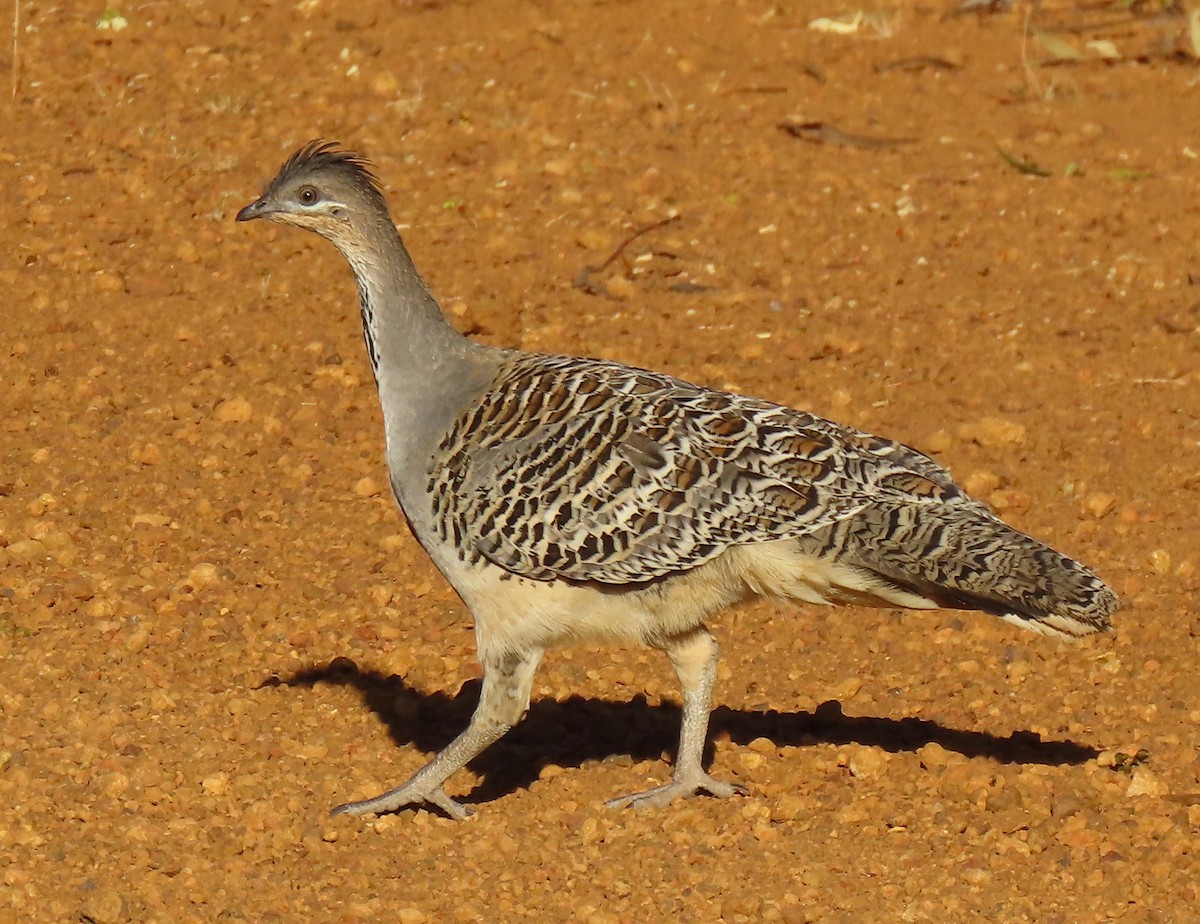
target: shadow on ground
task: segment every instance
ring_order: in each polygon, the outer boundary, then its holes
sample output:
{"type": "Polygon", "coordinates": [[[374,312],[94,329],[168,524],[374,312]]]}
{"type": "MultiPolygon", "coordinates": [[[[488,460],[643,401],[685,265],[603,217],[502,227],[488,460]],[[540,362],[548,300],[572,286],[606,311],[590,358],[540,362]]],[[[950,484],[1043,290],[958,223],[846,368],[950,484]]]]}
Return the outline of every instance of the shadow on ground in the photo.
{"type": "MultiPolygon", "coordinates": [[[[571,768],[624,755],[636,761],[673,757],[681,715],[678,706],[651,706],[641,694],[627,703],[572,696],[564,700],[534,700],[526,719],[469,765],[485,779],[465,801],[473,803],[487,802],[532,784],[547,763],[571,768]]],[[[1078,765],[1098,757],[1097,749],[1069,740],[1044,740],[1035,732],[1019,731],[1003,738],[984,732],[955,729],[930,720],[847,716],[838,701],[826,701],[811,712],[790,712],[738,710],[718,705],[712,712],[710,738],[724,734],[735,743],[746,744],[761,736],[780,746],[799,746],[818,743],[871,745],[892,752],[913,751],[931,742],[968,757],[985,757],[1008,764],[1078,765]]],[[[326,666],[307,668],[286,677],[270,677],[262,687],[309,687],[324,683],[353,687],[386,725],[397,746],[412,745],[432,754],[448,744],[467,724],[480,696],[480,680],[464,682],[457,695],[415,690],[399,676],[361,669],[347,658],[339,658],[326,666]]]]}

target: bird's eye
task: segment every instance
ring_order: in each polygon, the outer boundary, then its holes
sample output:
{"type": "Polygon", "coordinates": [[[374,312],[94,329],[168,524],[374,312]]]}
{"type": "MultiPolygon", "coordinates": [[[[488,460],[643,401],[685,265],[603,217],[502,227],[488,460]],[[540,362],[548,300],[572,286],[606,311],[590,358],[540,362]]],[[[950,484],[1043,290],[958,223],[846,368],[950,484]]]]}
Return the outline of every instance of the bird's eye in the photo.
{"type": "Polygon", "coordinates": [[[298,198],[301,203],[307,205],[313,205],[318,199],[318,193],[313,187],[304,187],[298,191],[298,198]]]}

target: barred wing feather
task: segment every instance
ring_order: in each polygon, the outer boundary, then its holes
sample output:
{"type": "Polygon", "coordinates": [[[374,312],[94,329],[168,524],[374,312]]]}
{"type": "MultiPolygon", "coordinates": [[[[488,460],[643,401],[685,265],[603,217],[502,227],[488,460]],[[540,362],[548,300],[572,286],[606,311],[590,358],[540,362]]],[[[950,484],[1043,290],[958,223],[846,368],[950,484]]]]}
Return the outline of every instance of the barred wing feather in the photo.
{"type": "Polygon", "coordinates": [[[938,463],[908,447],[764,401],[704,389],[667,376],[602,361],[517,354],[477,405],[461,416],[442,442],[428,483],[441,538],[523,577],[621,584],[641,582],[697,567],[735,545],[815,535],[879,499],[966,506],[989,518],[987,510],[965,496],[938,463]]]}

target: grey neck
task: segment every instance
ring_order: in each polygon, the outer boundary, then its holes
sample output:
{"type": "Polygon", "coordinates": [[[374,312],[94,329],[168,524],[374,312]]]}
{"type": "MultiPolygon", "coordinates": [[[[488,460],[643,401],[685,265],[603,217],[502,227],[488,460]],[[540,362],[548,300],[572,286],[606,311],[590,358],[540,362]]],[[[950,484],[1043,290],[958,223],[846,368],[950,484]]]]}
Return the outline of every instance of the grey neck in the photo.
{"type": "Polygon", "coordinates": [[[357,280],[366,344],[378,388],[385,421],[389,459],[425,455],[467,399],[486,385],[495,371],[494,351],[472,343],[449,325],[438,304],[417,271],[393,223],[385,217],[358,240],[333,240],[350,264],[357,280]]]}
{"type": "Polygon", "coordinates": [[[447,322],[436,300],[417,271],[399,236],[393,232],[394,239],[386,249],[345,253],[355,274],[368,353],[376,379],[422,373],[425,366],[437,363],[459,351],[465,341],[447,322]]]}

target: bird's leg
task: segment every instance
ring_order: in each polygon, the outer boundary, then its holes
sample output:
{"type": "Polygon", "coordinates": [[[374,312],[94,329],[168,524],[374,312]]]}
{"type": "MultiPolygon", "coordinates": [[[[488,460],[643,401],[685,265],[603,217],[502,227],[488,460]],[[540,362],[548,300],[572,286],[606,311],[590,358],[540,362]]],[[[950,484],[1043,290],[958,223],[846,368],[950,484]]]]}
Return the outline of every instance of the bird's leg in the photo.
{"type": "Polygon", "coordinates": [[[691,797],[703,792],[719,798],[727,798],[747,791],[743,785],[716,780],[704,771],[702,764],[703,750],[705,746],[719,651],[717,644],[707,629],[701,626],[685,634],[669,639],[661,646],[671,660],[682,687],[684,698],[680,740],[672,782],[655,788],[612,800],[606,804],[611,808],[638,807],[663,807],[678,798],[691,797]]]}
{"type": "Polygon", "coordinates": [[[519,654],[507,654],[495,660],[485,659],[481,698],[467,728],[428,763],[401,786],[366,800],[343,804],[332,809],[331,814],[376,814],[393,811],[407,805],[433,804],[454,819],[464,819],[472,813],[467,807],[449,797],[442,787],[448,777],[500,738],[523,717],[528,708],[533,678],[542,656],[541,650],[519,654]]]}

